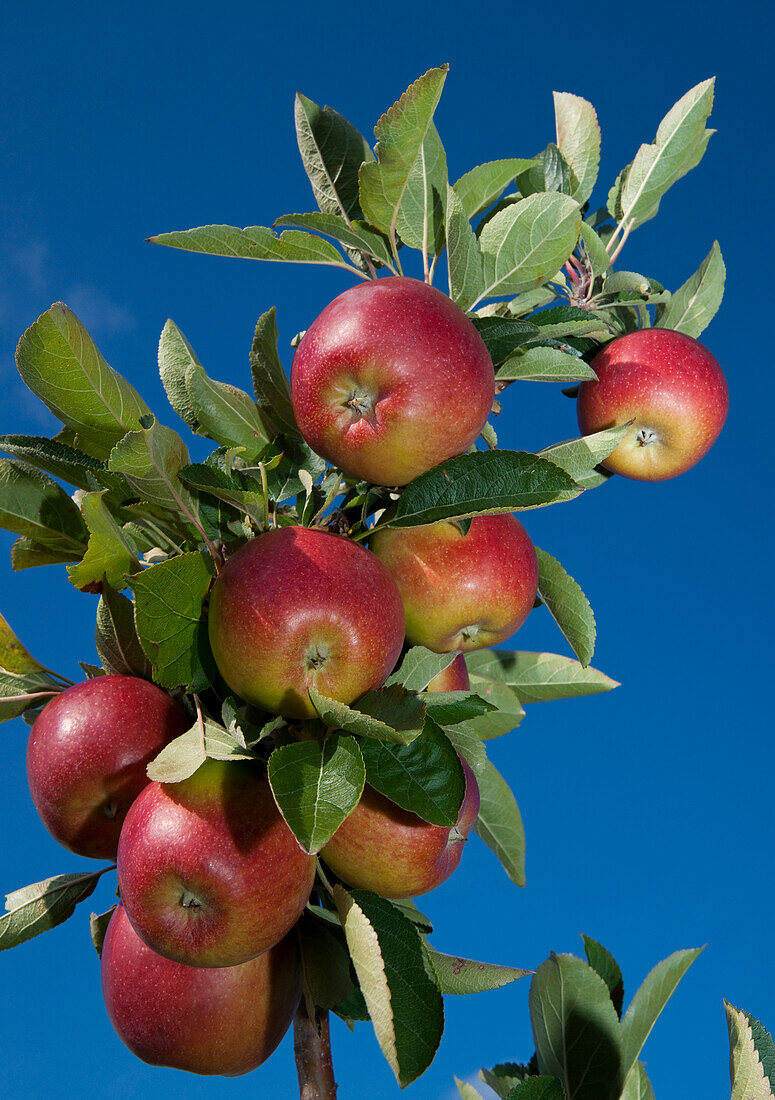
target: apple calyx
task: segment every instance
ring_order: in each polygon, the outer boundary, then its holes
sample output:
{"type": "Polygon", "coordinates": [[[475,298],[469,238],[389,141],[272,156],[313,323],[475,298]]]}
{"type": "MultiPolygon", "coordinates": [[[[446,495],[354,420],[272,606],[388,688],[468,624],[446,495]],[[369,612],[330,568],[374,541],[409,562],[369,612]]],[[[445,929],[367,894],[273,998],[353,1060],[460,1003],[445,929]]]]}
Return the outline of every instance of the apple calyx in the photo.
{"type": "Polygon", "coordinates": [[[448,835],[448,845],[459,843],[465,843],[466,837],[457,824],[452,826],[448,835]]]}
{"type": "Polygon", "coordinates": [[[318,671],[325,665],[329,658],[329,652],[327,647],[322,644],[317,644],[305,654],[305,661],[307,668],[311,671],[318,671]]]}
{"type": "Polygon", "coordinates": [[[636,434],[635,439],[638,446],[647,446],[659,442],[659,436],[655,429],[643,427],[639,429],[636,434]]]}
{"type": "Polygon", "coordinates": [[[197,910],[203,908],[203,904],[200,898],[189,889],[184,887],[180,897],[180,906],[185,909],[190,910],[197,910]]]}
{"type": "Polygon", "coordinates": [[[102,805],[102,811],[106,818],[110,820],[114,820],[119,812],[119,807],[116,801],[112,799],[107,799],[102,805]]]}
{"type": "Polygon", "coordinates": [[[345,402],[345,407],[351,411],[353,415],[353,423],[357,422],[362,419],[367,419],[372,423],[376,422],[375,409],[377,396],[367,390],[360,387],[355,387],[350,393],[345,402]]]}

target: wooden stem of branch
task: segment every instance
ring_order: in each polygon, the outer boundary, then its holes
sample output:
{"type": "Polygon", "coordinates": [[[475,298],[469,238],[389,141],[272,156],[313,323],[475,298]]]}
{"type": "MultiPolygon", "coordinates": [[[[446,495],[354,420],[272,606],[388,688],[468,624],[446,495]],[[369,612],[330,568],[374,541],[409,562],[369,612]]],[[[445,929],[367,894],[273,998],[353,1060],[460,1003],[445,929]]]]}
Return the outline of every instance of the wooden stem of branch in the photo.
{"type": "Polygon", "coordinates": [[[333,1069],[330,1042],[328,1012],[317,1011],[316,1019],[310,1018],[304,998],[302,998],[294,1023],[294,1049],[299,1085],[300,1100],[336,1100],[337,1092],[333,1069]]]}

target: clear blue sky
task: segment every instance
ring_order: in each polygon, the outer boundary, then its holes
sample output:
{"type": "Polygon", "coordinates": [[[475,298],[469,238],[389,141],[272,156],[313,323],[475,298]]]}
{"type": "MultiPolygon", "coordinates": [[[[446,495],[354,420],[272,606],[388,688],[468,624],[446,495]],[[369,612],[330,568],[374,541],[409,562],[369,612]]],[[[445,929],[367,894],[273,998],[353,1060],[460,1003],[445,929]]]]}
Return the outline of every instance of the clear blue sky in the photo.
{"type": "MultiPolygon", "coordinates": [[[[552,89],[581,93],[598,107],[604,142],[599,198],[676,99],[699,80],[718,74],[715,135],[703,164],[666,197],[659,217],[632,236],[619,265],[655,277],[673,289],[694,271],[718,236],[728,265],[728,297],[704,339],[728,373],[732,410],[721,440],[700,466],[676,481],[649,486],[619,479],[571,504],[529,514],[524,522],[537,543],[559,557],[585,588],[598,615],[597,665],[624,684],[610,695],[531,708],[521,730],[493,746],[491,756],[516,787],[528,834],[528,887],[513,888],[489,852],[472,839],[458,875],[425,901],[440,949],[535,968],[551,950],[580,952],[580,931],[605,942],[622,963],[628,995],[654,963],[676,948],[708,943],[645,1048],[649,1071],[658,1098],[729,1095],[723,995],[775,1026],[773,951],[771,663],[771,336],[769,279],[773,169],[768,9],[749,3],[673,3],[667,8],[568,4],[465,8],[395,0],[389,7],[223,4],[60,5],[44,1],[6,10],[0,52],[2,187],[0,197],[0,430],[45,434],[56,426],[15,377],[13,350],[18,336],[53,300],[64,299],[88,324],[106,356],[171,424],[154,364],[158,335],[168,315],[182,327],[211,375],[248,387],[248,352],[255,318],[275,303],[284,347],[346,283],[344,273],[192,256],[144,244],[152,233],[207,223],[268,224],[281,213],[313,209],[313,198],[296,152],[291,113],[295,89],[338,108],[365,132],[415,76],[446,59],[453,64],[437,119],[454,178],[488,158],[531,155],[553,137],[552,89]]],[[[0,957],[0,1078],[4,1095],[72,1099],[294,1097],[295,1079],[289,1042],[254,1076],[230,1082],[150,1069],[125,1052],[104,1016],[86,903],[67,925],[0,957]]],[[[0,608],[41,661],[75,677],[78,659],[93,660],[94,599],[74,591],[57,568],[12,574],[7,557],[12,538],[0,531],[0,608]]],[[[448,1100],[454,1073],[466,1078],[482,1063],[527,1058],[531,1052],[526,981],[491,995],[447,1001],[447,1032],[435,1064],[407,1094],[421,1100],[448,1100]]],[[[1,889],[8,890],[84,863],[55,846],[33,813],[23,772],[27,726],[19,721],[3,729],[1,889]]],[[[499,427],[502,445],[533,449],[576,433],[574,407],[555,387],[512,386],[499,427]]],[[[333,1047],[342,1100],[395,1097],[399,1092],[366,1024],[353,1036],[336,1022],[333,1047]]],[[[547,613],[538,611],[519,635],[519,648],[566,651],[547,613]]],[[[111,905],[111,886],[105,882],[93,907],[111,905]]]]}

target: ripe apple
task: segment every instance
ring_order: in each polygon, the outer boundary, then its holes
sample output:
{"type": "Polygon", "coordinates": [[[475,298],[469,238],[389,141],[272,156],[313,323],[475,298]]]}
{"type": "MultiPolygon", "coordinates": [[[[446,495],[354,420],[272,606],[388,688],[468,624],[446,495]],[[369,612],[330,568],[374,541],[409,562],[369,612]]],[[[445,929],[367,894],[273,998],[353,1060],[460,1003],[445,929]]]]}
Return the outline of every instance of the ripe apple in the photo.
{"type": "Polygon", "coordinates": [[[470,680],[464,656],[461,652],[450,665],[430,681],[426,690],[433,692],[444,692],[466,690],[470,690],[470,680]]]}
{"type": "Polygon", "coordinates": [[[102,987],[108,1015],[120,1039],[138,1057],[151,1065],[166,1066],[200,1074],[240,1075],[254,1070],[272,1054],[290,1025],[301,996],[300,968],[294,943],[289,936],[261,956],[237,966],[211,969],[192,967],[161,957],[144,944],[132,927],[123,905],[119,905],[111,918],[103,944],[101,966],[102,987]]]}
{"type": "Polygon", "coordinates": [[[367,784],[358,805],[320,852],[324,860],[334,872],[353,888],[370,890],[388,899],[416,897],[437,887],[449,877],[459,864],[465,843],[479,811],[478,784],[467,762],[461,758],[466,784],[464,797],[456,824],[451,828],[432,824],[398,806],[367,784]]]}
{"type": "Polygon", "coordinates": [[[352,287],[331,302],[306,331],[295,354],[291,374],[292,403],[300,431],[311,447],[349,475],[383,485],[403,485],[437,464],[466,451],[479,435],[490,413],[495,395],[494,368],[485,344],[470,319],[440,290],[409,277],[387,277],[352,287]]]}
{"type": "Polygon", "coordinates": [[[407,640],[438,652],[463,651],[493,646],[509,638],[523,624],[533,606],[537,592],[538,572],[535,550],[521,523],[511,514],[474,517],[465,536],[457,524],[445,521],[411,528],[378,530],[371,539],[371,549],[393,575],[404,603],[407,640]]]}
{"type": "Polygon", "coordinates": [[[68,688],[46,705],[32,726],[27,749],[27,773],[32,799],[44,825],[58,842],[79,855],[107,859],[115,858],[121,826],[130,806],[148,782],[146,766],[167,743],[188,729],[192,723],[180,705],[158,687],[138,677],[110,675],[94,678],[68,688]]]}
{"type": "Polygon", "coordinates": [[[395,665],[404,641],[404,615],[401,599],[390,573],[372,553],[351,540],[316,529],[294,526],[272,530],[245,544],[228,560],[213,588],[209,612],[209,637],[218,668],[230,688],[249,703],[296,719],[316,716],[307,690],[313,686],[322,694],[348,704],[383,683],[395,665]]]}
{"type": "Polygon", "coordinates": [[[728,410],[728,388],[717,360],[700,342],[680,332],[656,328],[640,330],[621,337],[606,345],[591,362],[598,380],[581,383],[577,405],[578,420],[582,433],[589,434],[634,420],[625,438],[603,464],[608,470],[632,479],[654,481],[675,477],[692,467],[707,453],[722,429],[728,410]]]}
{"type": "Polygon", "coordinates": [[[190,778],[178,783],[150,783],[135,802],[125,820],[118,848],[118,878],[120,894],[133,927],[150,948],[168,958],[194,966],[219,967],[241,964],[274,946],[294,925],[309,898],[315,871],[315,858],[303,852],[277,809],[263,771],[252,763],[206,760],[190,778]]]}

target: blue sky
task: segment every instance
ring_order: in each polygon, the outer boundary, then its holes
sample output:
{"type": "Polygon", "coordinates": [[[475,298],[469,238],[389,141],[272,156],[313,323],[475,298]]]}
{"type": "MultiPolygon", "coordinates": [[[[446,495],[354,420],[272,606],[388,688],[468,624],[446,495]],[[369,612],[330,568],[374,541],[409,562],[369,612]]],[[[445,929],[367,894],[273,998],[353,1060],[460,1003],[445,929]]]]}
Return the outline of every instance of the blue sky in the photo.
{"type": "MultiPolygon", "coordinates": [[[[143,243],[151,233],[213,222],[269,225],[279,214],[314,208],[296,149],[291,108],[295,89],[337,108],[368,134],[377,118],[418,74],[446,59],[453,64],[437,119],[454,178],[485,159],[531,155],[553,138],[552,89],[576,92],[595,103],[604,132],[598,201],[674,101],[694,83],[717,73],[716,134],[702,165],[667,195],[658,218],[633,234],[618,264],[677,287],[693,272],[718,237],[729,269],[725,304],[703,338],[725,369],[731,390],[731,414],[718,444],[701,465],[678,480],[649,486],[617,479],[571,504],[528,514],[524,523],[536,543],[560,558],[585,589],[597,614],[599,641],[594,663],[624,684],[610,695],[531,708],[521,729],[493,746],[491,756],[516,790],[528,833],[528,887],[513,888],[489,852],[472,839],[458,874],[425,901],[439,949],[534,968],[553,950],[581,952],[580,931],[602,941],[619,957],[629,997],[653,964],[675,949],[708,943],[645,1047],[656,1097],[723,1096],[728,1086],[723,995],[775,1027],[772,916],[773,759],[770,712],[772,587],[770,297],[771,191],[769,9],[750,3],[672,3],[669,10],[566,4],[479,9],[394,1],[388,9],[278,5],[269,12],[243,3],[65,7],[45,1],[6,12],[0,54],[2,185],[0,200],[0,432],[53,433],[54,421],[21,386],[12,364],[19,334],[54,300],[63,299],[82,317],[106,356],[171,424],[154,362],[158,336],[168,315],[184,330],[211,375],[248,387],[248,352],[255,318],[274,303],[288,364],[291,340],[349,280],[342,272],[190,256],[143,243]]],[[[255,1076],[226,1083],[145,1067],[119,1045],[103,1012],[86,903],[67,925],[0,957],[0,1077],[6,1097],[47,1094],[54,1080],[59,1098],[294,1096],[295,1078],[289,1043],[255,1076]]],[[[7,553],[13,538],[0,531],[0,608],[41,661],[75,677],[78,659],[93,660],[94,600],[73,590],[59,569],[12,573],[7,553]]],[[[526,981],[496,993],[447,1001],[447,1030],[437,1062],[407,1094],[421,1100],[448,1100],[454,1073],[466,1078],[482,1064],[530,1057],[531,1046],[526,981]]],[[[83,864],[56,846],[34,815],[23,774],[27,726],[20,722],[4,727],[2,891],[83,864]]],[[[525,384],[510,388],[498,427],[502,445],[533,449],[576,433],[574,407],[555,387],[525,384]]],[[[367,1025],[353,1035],[336,1023],[333,1042],[341,1099],[399,1094],[367,1025]]],[[[546,611],[533,615],[518,637],[518,648],[566,652],[546,611]]],[[[112,904],[107,881],[93,900],[98,911],[112,904]]]]}

